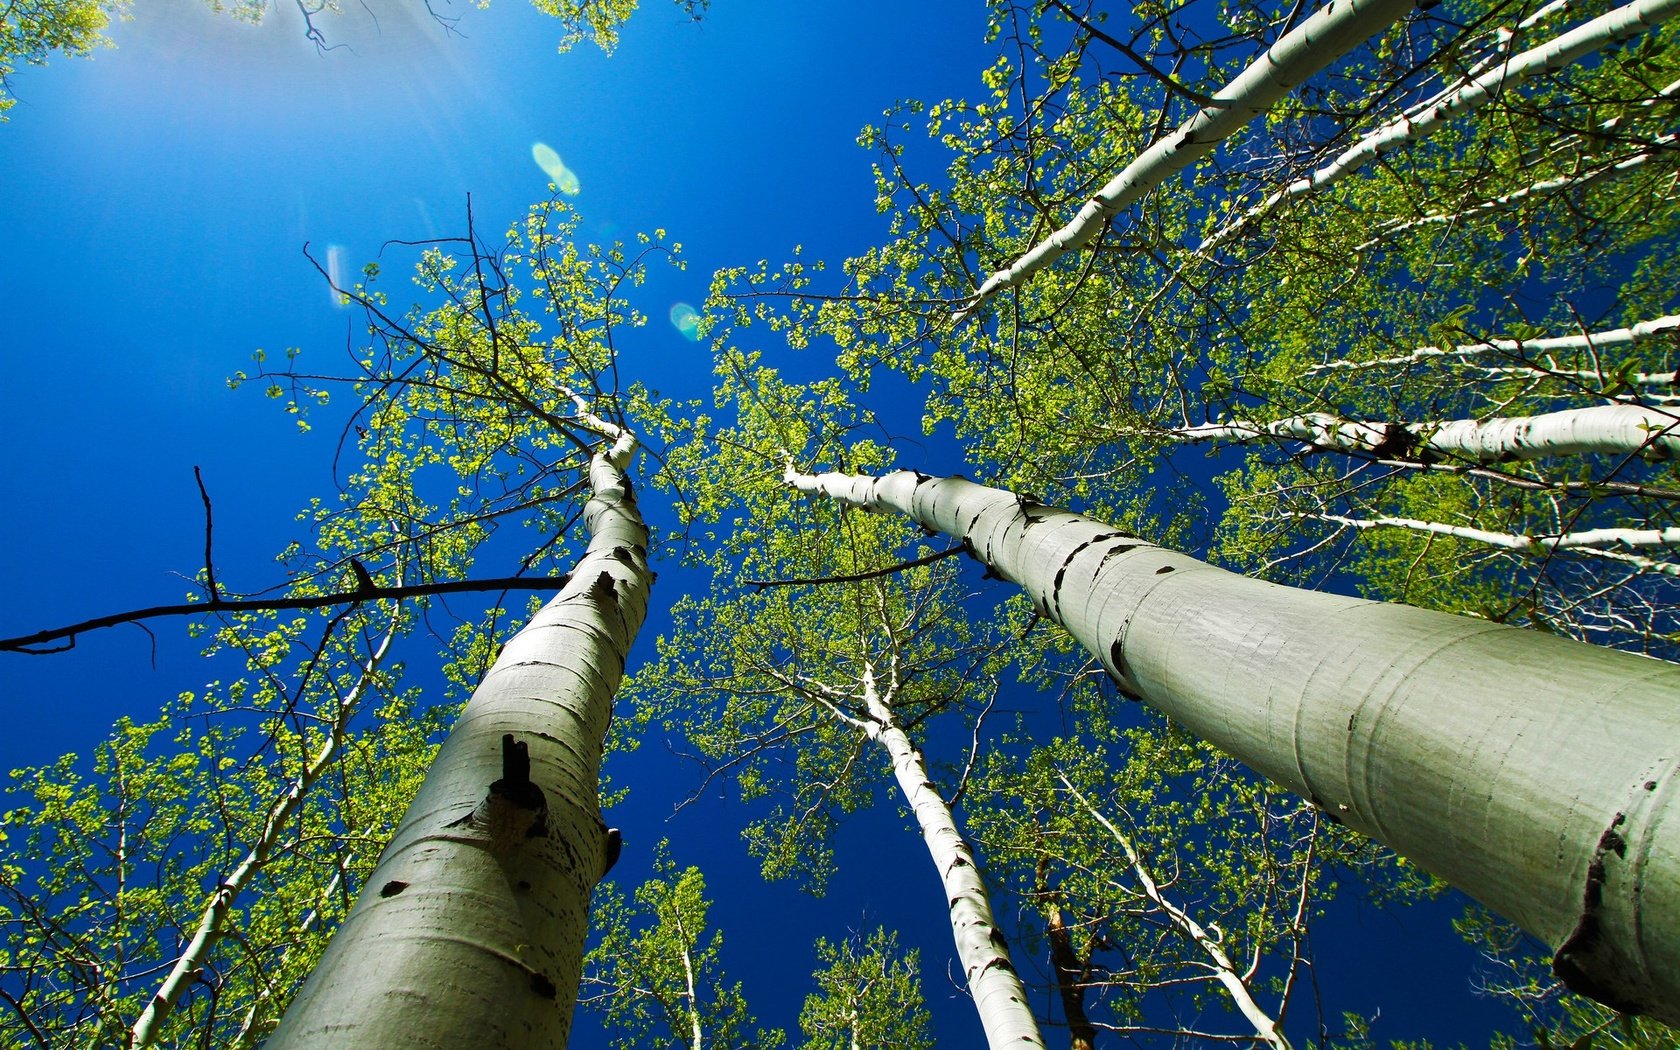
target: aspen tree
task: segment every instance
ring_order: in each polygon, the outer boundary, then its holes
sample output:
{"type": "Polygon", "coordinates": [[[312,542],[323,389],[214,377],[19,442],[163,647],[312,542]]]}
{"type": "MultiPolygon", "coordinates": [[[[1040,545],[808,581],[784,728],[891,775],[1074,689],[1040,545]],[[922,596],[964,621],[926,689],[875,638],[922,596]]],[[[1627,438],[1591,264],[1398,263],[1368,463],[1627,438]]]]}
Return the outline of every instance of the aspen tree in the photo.
{"type": "Polygon", "coordinates": [[[1102,663],[1121,688],[1353,828],[1369,834],[1533,933],[1555,949],[1554,968],[1571,988],[1618,1009],[1674,1023],[1680,1016],[1680,854],[1673,815],[1680,776],[1680,669],[1661,662],[1467,618],[1279,586],[1238,576],[1067,511],[1044,507],[1005,491],[903,471],[879,477],[801,474],[789,467],[788,486],[864,509],[897,513],[966,543],[996,574],[1021,584],[1042,614],[1061,624],[1102,663]]]}

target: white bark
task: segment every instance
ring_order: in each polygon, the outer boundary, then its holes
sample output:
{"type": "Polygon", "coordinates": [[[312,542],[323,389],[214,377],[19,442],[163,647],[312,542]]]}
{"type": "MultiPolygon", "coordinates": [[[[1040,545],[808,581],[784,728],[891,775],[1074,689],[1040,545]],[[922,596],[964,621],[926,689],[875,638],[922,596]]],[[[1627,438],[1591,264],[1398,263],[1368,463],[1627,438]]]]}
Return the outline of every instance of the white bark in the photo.
{"type": "Polygon", "coordinates": [[[1448,347],[1422,346],[1405,355],[1361,361],[1338,361],[1317,365],[1308,370],[1308,374],[1344,371],[1359,371],[1392,366],[1406,366],[1442,357],[1459,358],[1490,354],[1522,358],[1534,358],[1542,355],[1598,351],[1636,346],[1655,341],[1667,334],[1680,330],[1680,315],[1668,315],[1623,328],[1570,336],[1533,339],[1494,339],[1448,347]]]}
{"type": "Polygon", "coordinates": [[[632,434],[612,428],[613,446],[594,455],[589,471],[593,493],[583,513],[591,539],[569,583],[504,648],[461,715],[365,889],[267,1045],[267,1050],[356,1047],[360,1050],[564,1047],[579,980],[590,890],[603,873],[608,835],[599,815],[598,776],[603,739],[630,644],[645,615],[651,577],[646,560],[647,536],[625,473],[634,444],[632,434]],[[504,736],[528,747],[530,782],[493,793],[490,785],[507,782],[504,736]]]}
{"type": "Polygon", "coordinates": [[[1334,450],[1397,456],[1415,456],[1425,452],[1457,461],[1483,463],[1525,461],[1557,456],[1589,454],[1638,455],[1664,460],[1680,456],[1680,415],[1654,407],[1615,403],[1530,416],[1409,423],[1357,422],[1319,412],[1268,422],[1230,421],[1164,431],[1159,436],[1178,442],[1225,441],[1239,443],[1265,437],[1291,439],[1334,450]]]}
{"type": "Polygon", "coordinates": [[[1150,703],[1194,733],[1463,890],[1557,949],[1554,965],[1571,987],[1620,1009],[1680,1021],[1680,666],[1530,631],[1431,611],[1284,587],[1242,577],[1127,535],[1101,523],[968,482],[899,472],[880,478],[789,474],[792,487],[871,510],[903,513],[925,526],[963,540],[999,575],[1022,585],[1039,610],[1062,625],[1103,663],[1124,692],[1150,703]]]}
{"type": "Polygon", "coordinates": [[[864,666],[863,697],[869,718],[862,723],[865,733],[880,744],[889,755],[897,782],[917,821],[943,885],[958,956],[991,1050],[1045,1046],[1024,989],[990,907],[988,891],[977,867],[971,847],[963,837],[950,810],[930,778],[922,758],[879,693],[870,667],[864,666]]]}
{"type": "Polygon", "coordinates": [[[1552,550],[1567,550],[1631,564],[1643,570],[1680,577],[1680,564],[1628,553],[1632,551],[1680,547],[1680,528],[1649,529],[1600,528],[1548,536],[1530,536],[1402,517],[1386,516],[1362,519],[1330,514],[1312,514],[1310,518],[1357,529],[1399,528],[1468,540],[1518,552],[1542,554],[1552,550]]]}
{"type": "Polygon", "coordinates": [[[258,838],[241,860],[211,894],[193,936],[131,1029],[130,1045],[137,1048],[153,1045],[172,1009],[199,978],[211,949],[225,933],[227,920],[241,893],[266,864],[303,801],[324,772],[337,760],[345,740],[349,719],[356,712],[374,674],[388,652],[398,624],[394,607],[391,625],[364,664],[359,679],[338,704],[335,715],[313,758],[285,793],[273,803],[258,838]]]}
{"type": "Polygon", "coordinates": [[[1333,0],[1289,32],[1213,96],[1214,105],[1203,108],[1173,133],[1147,148],[1082,207],[1074,219],[1005,268],[989,276],[956,314],[959,321],[973,314],[988,298],[1001,289],[1016,286],[1063,255],[1086,244],[1102,230],[1110,218],[1134,204],[1171,175],[1211,152],[1219,143],[1249,123],[1295,87],[1368,38],[1411,11],[1414,0],[1333,0]]]}
{"type": "Polygon", "coordinates": [[[1453,118],[1471,112],[1533,76],[1556,70],[1586,55],[1632,37],[1680,12],[1680,0],[1637,0],[1519,54],[1463,82],[1423,110],[1399,118],[1366,135],[1326,165],[1276,191],[1210,236],[1196,251],[1201,254],[1220,245],[1293,198],[1320,191],[1368,165],[1383,154],[1427,137],[1453,118]]]}
{"type": "Polygon", "coordinates": [[[1215,976],[1238,1010],[1251,1025],[1259,1042],[1276,1050],[1291,1050],[1291,1045],[1279,1028],[1277,1020],[1264,1010],[1253,997],[1245,979],[1225,952],[1219,940],[1202,927],[1191,915],[1166,897],[1128,838],[1104,815],[1059,771],[1056,776],[1062,785],[1111,836],[1121,848],[1145,896],[1167,919],[1170,924],[1199,947],[1211,961],[1215,976]]]}

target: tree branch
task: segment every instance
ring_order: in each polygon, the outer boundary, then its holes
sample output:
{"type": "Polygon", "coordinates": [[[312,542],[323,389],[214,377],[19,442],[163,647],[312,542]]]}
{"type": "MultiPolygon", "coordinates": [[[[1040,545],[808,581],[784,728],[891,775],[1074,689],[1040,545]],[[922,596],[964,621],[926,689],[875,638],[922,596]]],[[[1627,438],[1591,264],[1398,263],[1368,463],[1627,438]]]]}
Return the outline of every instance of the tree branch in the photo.
{"type": "Polygon", "coordinates": [[[495,590],[514,591],[550,590],[563,586],[570,576],[553,577],[512,577],[478,580],[454,580],[411,585],[359,587],[355,590],[295,597],[224,599],[156,606],[98,617],[65,626],[0,640],[0,652],[16,652],[38,655],[60,652],[74,648],[77,636],[85,632],[122,624],[163,617],[227,612],[311,609],[385,599],[400,599],[437,594],[478,592],[495,590]],[[35,647],[59,640],[65,644],[44,648],[35,647]]]}
{"type": "Polygon", "coordinates": [[[955,546],[932,554],[884,568],[854,574],[807,578],[795,578],[776,580],[743,580],[742,582],[758,591],[773,587],[861,581],[888,575],[907,569],[929,564],[965,551],[963,546],[955,546]]]}

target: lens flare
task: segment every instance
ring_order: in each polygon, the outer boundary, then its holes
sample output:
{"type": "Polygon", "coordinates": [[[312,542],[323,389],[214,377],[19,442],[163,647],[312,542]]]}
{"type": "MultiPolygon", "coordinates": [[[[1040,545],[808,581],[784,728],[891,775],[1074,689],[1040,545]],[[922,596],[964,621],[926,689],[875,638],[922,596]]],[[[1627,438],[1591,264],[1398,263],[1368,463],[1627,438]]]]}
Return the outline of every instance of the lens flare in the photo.
{"type": "Polygon", "coordinates": [[[670,321],[680,334],[692,341],[699,339],[700,316],[694,308],[687,303],[679,302],[671,307],[669,314],[670,321]]]}
{"type": "Polygon", "coordinates": [[[325,268],[331,283],[329,291],[333,304],[341,308],[347,307],[348,303],[344,296],[332,289],[347,288],[346,279],[346,250],[344,246],[336,244],[328,244],[325,255],[325,268]]]}
{"type": "Polygon", "coordinates": [[[546,175],[557,190],[569,196],[577,195],[581,187],[577,175],[566,166],[557,152],[543,142],[534,143],[531,151],[533,160],[546,175]]]}

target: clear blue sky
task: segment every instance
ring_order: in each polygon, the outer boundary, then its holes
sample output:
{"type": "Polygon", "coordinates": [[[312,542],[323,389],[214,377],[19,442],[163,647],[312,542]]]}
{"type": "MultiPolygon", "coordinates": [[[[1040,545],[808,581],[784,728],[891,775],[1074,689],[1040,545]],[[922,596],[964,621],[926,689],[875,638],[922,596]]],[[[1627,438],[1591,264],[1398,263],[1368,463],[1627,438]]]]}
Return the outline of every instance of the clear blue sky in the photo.
{"type": "MultiPolygon", "coordinates": [[[[654,280],[640,304],[656,321],[626,343],[624,369],[673,393],[704,389],[709,357],[663,319],[674,302],[700,303],[714,267],[784,257],[796,243],[829,260],[863,249],[880,235],[867,157],[853,138],[896,99],[976,94],[988,55],[979,0],[809,2],[720,0],[698,28],[661,0],[647,0],[610,60],[588,45],[556,56],[557,26],[517,0],[466,13],[454,37],[420,14],[418,0],[370,0],[378,26],[357,11],[321,23],[343,49],[317,55],[286,3],[260,28],[212,16],[192,0],[137,4],[137,19],[114,30],[120,48],[17,76],[18,105],[0,131],[0,287],[7,309],[0,327],[0,473],[8,513],[0,516],[0,568],[9,584],[0,631],[9,634],[120,608],[179,600],[201,559],[203,520],[191,468],[201,465],[216,504],[218,566],[226,586],[250,590],[275,580],[271,557],[294,532],[292,514],[329,482],[332,428],[304,437],[255,388],[230,394],[224,382],[259,347],[276,354],[293,345],[325,365],[358,333],[301,252],[335,253],[353,274],[386,241],[461,233],[468,192],[482,231],[501,230],[547,189],[531,147],[545,142],[578,177],[586,237],[602,240],[661,225],[685,245],[690,271],[654,280]]],[[[728,962],[762,1018],[790,1028],[804,993],[811,937],[887,922],[924,947],[926,988],[947,1048],[977,1045],[973,1013],[943,977],[950,944],[939,889],[917,838],[889,806],[845,831],[841,853],[856,865],[819,910],[790,886],[762,888],[739,843],[706,827],[710,805],[669,826],[656,817],[693,786],[691,770],[673,768],[670,784],[637,784],[631,836],[645,849],[664,833],[678,839],[678,861],[705,864],[729,940],[728,962]]],[[[75,653],[51,658],[0,657],[7,721],[0,753],[5,768],[87,748],[118,713],[150,716],[165,697],[203,683],[179,624],[161,624],[155,671],[145,635],[131,628],[85,638],[75,653]]],[[[1489,1008],[1468,1001],[1468,951],[1453,945],[1436,908],[1428,922],[1351,909],[1318,944],[1332,1005],[1398,1018],[1392,1036],[1451,1034],[1484,1043],[1489,1008]],[[1395,974],[1422,983],[1413,993],[1382,990],[1395,974]]],[[[586,1024],[573,1045],[591,1046],[586,1024]]],[[[398,271],[386,284],[401,299],[398,271]]]]}

